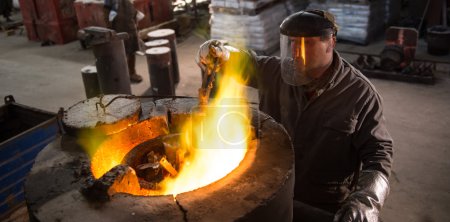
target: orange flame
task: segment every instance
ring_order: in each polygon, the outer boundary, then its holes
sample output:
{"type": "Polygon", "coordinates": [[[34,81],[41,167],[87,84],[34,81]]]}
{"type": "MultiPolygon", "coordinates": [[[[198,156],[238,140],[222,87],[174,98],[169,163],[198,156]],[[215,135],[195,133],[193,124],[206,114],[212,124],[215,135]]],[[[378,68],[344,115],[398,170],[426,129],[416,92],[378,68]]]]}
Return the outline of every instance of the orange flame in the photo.
{"type": "Polygon", "coordinates": [[[304,67],[306,63],[306,57],[305,42],[305,38],[303,37],[301,37],[301,54],[303,61],[303,63],[304,67]]]}
{"type": "Polygon", "coordinates": [[[164,194],[171,194],[175,195],[180,193],[190,191],[205,186],[218,180],[225,176],[236,168],[244,158],[247,151],[248,141],[251,132],[248,106],[243,100],[245,94],[244,82],[237,73],[226,73],[223,76],[218,85],[221,86],[215,100],[213,100],[203,113],[192,117],[184,126],[182,132],[182,146],[186,147],[190,153],[177,177],[165,179],[162,184],[164,194]],[[231,104],[227,103],[229,99],[233,100],[231,104]]]}

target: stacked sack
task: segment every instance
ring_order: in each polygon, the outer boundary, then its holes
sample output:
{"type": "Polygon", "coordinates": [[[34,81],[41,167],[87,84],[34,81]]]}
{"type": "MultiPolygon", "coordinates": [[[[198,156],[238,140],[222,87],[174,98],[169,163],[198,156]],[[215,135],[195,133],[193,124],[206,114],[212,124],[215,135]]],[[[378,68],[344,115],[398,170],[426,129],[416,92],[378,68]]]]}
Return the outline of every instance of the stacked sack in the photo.
{"type": "Polygon", "coordinates": [[[309,0],[286,0],[285,3],[286,7],[288,10],[288,14],[292,14],[302,10],[305,10],[309,4],[309,0]]]}
{"type": "Polygon", "coordinates": [[[329,0],[325,1],[312,2],[308,7],[310,9],[319,9],[326,10],[335,15],[337,25],[339,26],[339,30],[337,36],[338,39],[345,40],[365,45],[367,44],[383,31],[385,25],[386,5],[386,0],[373,1],[363,0],[329,0]]]}
{"type": "Polygon", "coordinates": [[[222,39],[227,41],[233,46],[249,48],[261,54],[270,54],[279,49],[279,27],[284,18],[288,15],[288,11],[284,2],[280,3],[275,0],[211,0],[210,10],[212,14],[211,19],[211,39],[222,39]]]}

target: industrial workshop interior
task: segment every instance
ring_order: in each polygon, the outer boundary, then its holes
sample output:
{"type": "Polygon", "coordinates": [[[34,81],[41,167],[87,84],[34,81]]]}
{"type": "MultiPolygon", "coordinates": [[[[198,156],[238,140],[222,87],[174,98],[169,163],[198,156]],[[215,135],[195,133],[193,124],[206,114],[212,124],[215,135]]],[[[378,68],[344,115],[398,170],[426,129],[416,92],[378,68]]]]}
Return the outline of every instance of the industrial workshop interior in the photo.
{"type": "Polygon", "coordinates": [[[0,222],[54,221],[317,221],[450,222],[450,19],[450,0],[0,0],[0,97],[4,100],[0,106],[0,222]]]}

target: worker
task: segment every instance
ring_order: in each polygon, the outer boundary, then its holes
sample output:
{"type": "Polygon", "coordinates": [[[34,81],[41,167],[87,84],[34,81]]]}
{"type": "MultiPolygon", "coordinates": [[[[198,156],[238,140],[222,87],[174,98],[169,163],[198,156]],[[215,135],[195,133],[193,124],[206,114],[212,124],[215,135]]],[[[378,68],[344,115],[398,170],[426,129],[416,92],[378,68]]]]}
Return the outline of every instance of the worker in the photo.
{"type": "Polygon", "coordinates": [[[139,51],[139,42],[137,30],[137,24],[140,13],[135,9],[132,0],[105,0],[104,4],[105,8],[105,14],[107,17],[109,27],[117,32],[125,32],[129,35],[128,39],[124,40],[125,52],[126,52],[127,62],[130,80],[133,83],[138,83],[142,81],[142,77],[136,73],[135,65],[136,61],[136,51],[139,51]]]}
{"type": "Polygon", "coordinates": [[[293,142],[295,157],[294,220],[301,221],[310,217],[303,206],[312,206],[332,213],[335,221],[378,221],[379,213],[389,192],[388,180],[393,160],[393,141],[386,128],[383,112],[382,99],[375,88],[366,77],[341,57],[335,49],[338,28],[333,15],[329,12],[317,10],[307,10],[292,14],[283,21],[280,27],[280,57],[268,56],[258,56],[253,52],[226,46],[219,40],[210,40],[201,45],[196,60],[205,73],[214,66],[219,73],[227,63],[233,62],[234,58],[248,58],[248,65],[243,68],[242,72],[248,79],[248,84],[258,89],[260,102],[259,106],[260,110],[270,115],[285,127],[293,142]]]}
{"type": "Polygon", "coordinates": [[[6,22],[11,22],[14,21],[10,18],[13,6],[12,0],[0,0],[0,15],[1,15],[5,18],[6,22]]]}

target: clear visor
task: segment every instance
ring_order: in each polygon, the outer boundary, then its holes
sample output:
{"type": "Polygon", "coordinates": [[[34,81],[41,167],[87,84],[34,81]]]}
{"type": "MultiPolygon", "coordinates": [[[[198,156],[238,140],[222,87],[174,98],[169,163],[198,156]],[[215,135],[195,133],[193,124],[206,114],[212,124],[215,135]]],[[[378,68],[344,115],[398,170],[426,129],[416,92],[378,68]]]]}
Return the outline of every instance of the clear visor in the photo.
{"type": "Polygon", "coordinates": [[[281,34],[280,41],[281,65],[282,79],[288,84],[297,86],[302,85],[306,85],[313,80],[305,74],[308,70],[308,56],[309,54],[306,45],[306,43],[310,37],[294,37],[288,36],[281,34]]]}

